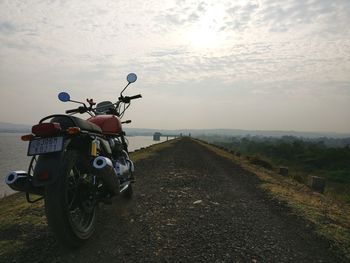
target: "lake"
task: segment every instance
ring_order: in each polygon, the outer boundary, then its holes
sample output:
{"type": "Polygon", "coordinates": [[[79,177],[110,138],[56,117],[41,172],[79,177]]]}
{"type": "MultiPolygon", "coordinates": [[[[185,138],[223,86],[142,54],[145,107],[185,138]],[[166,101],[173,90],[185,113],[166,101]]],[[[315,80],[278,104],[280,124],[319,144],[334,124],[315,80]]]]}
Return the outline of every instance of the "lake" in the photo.
{"type": "MultiPolygon", "coordinates": [[[[4,181],[7,174],[12,171],[17,170],[22,170],[27,171],[29,165],[30,159],[27,155],[28,142],[23,142],[20,138],[22,134],[20,133],[0,133],[0,198],[6,195],[11,194],[15,192],[7,186],[4,181]]],[[[167,139],[161,137],[161,141],[154,142],[152,136],[136,136],[132,137],[127,137],[129,142],[129,152],[163,141],[167,139]]]]}

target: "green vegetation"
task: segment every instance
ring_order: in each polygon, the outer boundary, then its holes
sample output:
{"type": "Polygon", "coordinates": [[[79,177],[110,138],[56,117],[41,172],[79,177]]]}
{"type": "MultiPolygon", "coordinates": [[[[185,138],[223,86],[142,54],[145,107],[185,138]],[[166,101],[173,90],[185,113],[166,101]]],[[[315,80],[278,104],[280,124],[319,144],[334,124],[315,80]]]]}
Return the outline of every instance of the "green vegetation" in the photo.
{"type": "Polygon", "coordinates": [[[260,155],[256,154],[257,155],[254,155],[250,158],[249,159],[250,163],[263,167],[269,170],[271,170],[273,169],[273,165],[270,162],[260,155]]]}

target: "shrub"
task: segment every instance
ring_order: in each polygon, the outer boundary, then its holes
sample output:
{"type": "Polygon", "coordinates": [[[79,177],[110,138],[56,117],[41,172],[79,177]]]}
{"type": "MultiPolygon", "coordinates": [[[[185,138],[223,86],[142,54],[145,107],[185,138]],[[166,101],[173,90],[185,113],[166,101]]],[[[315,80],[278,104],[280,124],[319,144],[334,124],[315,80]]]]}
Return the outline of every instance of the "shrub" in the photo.
{"type": "Polygon", "coordinates": [[[327,172],[326,177],[329,180],[334,182],[343,183],[350,183],[350,171],[344,170],[338,170],[334,171],[331,171],[327,172]]]}
{"type": "Polygon", "coordinates": [[[272,164],[268,160],[264,158],[259,155],[255,155],[250,158],[250,163],[254,164],[255,165],[263,167],[269,170],[272,170],[273,168],[272,164]]]}
{"type": "Polygon", "coordinates": [[[294,180],[300,183],[301,183],[305,184],[307,180],[307,176],[306,175],[297,173],[298,174],[293,174],[292,177],[294,180]]]}

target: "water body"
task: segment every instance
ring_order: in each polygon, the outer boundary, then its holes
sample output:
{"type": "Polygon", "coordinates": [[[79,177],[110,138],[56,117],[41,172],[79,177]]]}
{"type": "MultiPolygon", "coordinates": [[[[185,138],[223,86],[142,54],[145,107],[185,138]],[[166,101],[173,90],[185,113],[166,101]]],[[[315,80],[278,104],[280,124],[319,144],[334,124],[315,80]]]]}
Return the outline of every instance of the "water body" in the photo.
{"type": "MultiPolygon", "coordinates": [[[[6,195],[14,193],[5,183],[4,180],[5,176],[10,172],[14,170],[22,170],[27,171],[29,165],[30,159],[27,155],[28,142],[23,142],[20,138],[22,134],[18,133],[0,133],[0,198],[6,195]]],[[[164,141],[164,138],[161,137],[161,141],[157,142],[153,141],[152,136],[135,136],[133,137],[128,137],[129,145],[129,150],[130,152],[140,148],[164,141]]]]}

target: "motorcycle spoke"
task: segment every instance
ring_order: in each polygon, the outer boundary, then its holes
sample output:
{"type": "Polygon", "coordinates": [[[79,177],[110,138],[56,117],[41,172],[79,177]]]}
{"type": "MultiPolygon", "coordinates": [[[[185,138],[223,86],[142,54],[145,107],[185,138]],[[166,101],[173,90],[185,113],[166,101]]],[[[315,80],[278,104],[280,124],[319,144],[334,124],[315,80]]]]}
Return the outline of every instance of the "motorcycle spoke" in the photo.
{"type": "Polygon", "coordinates": [[[92,182],[92,177],[85,173],[81,173],[78,168],[74,166],[69,173],[68,179],[67,196],[68,209],[72,224],[74,225],[77,230],[83,232],[85,228],[89,227],[90,222],[93,215],[90,211],[89,206],[93,205],[90,200],[85,201],[87,196],[89,196],[89,186],[92,182]]]}
{"type": "Polygon", "coordinates": [[[84,226],[84,221],[86,221],[84,216],[82,216],[79,223],[80,226],[84,226]]]}
{"type": "Polygon", "coordinates": [[[79,208],[76,208],[76,209],[70,212],[72,222],[73,222],[76,228],[82,231],[89,225],[90,219],[91,214],[88,214],[83,211],[79,208]]]}
{"type": "Polygon", "coordinates": [[[73,210],[71,214],[71,219],[73,223],[75,226],[76,227],[79,229],[81,228],[80,225],[80,213],[79,209],[75,209],[77,210],[73,210]]]}
{"type": "Polygon", "coordinates": [[[68,209],[71,210],[76,199],[77,199],[78,189],[78,185],[75,175],[76,177],[76,175],[72,169],[69,174],[68,180],[67,195],[68,209]]]}
{"type": "Polygon", "coordinates": [[[77,195],[75,194],[70,202],[68,206],[68,210],[70,211],[71,210],[76,199],[77,195]]]}

